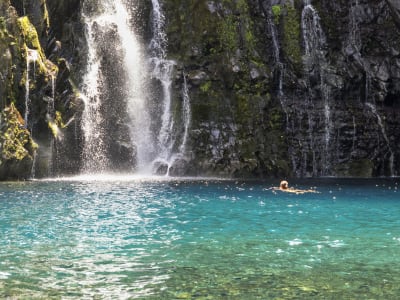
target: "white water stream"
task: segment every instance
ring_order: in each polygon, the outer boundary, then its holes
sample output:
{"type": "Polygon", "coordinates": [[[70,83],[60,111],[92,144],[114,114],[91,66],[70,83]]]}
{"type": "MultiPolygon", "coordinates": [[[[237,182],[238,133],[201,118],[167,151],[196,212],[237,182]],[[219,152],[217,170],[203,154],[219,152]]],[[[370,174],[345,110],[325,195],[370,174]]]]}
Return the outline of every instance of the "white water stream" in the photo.
{"type": "Polygon", "coordinates": [[[127,113],[130,124],[131,140],[136,150],[136,172],[147,175],[153,171],[155,162],[161,162],[169,167],[177,154],[186,150],[186,146],[190,121],[190,103],[186,84],[182,107],[183,128],[179,128],[173,117],[171,88],[175,62],[167,59],[167,38],[164,30],[165,20],[161,2],[157,0],[152,0],[152,37],[146,54],[140,38],[131,24],[136,22],[131,22],[133,17],[131,13],[135,8],[135,1],[111,0],[100,0],[95,3],[88,0],[87,5],[83,7],[83,18],[86,25],[86,35],[88,48],[87,65],[82,90],[84,95],[85,109],[83,115],[84,148],[83,153],[83,173],[103,173],[112,170],[112,163],[103,137],[111,134],[107,125],[107,116],[102,111],[103,101],[102,90],[107,87],[103,84],[108,80],[99,50],[107,46],[108,53],[123,53],[122,58],[121,73],[125,74],[126,84],[122,87],[127,95],[125,99],[114,99],[116,106],[119,100],[127,106],[127,113]],[[105,40],[107,28],[113,28],[120,44],[112,45],[105,40]],[[157,95],[158,88],[154,84],[160,87],[157,95]]]}
{"type": "Polygon", "coordinates": [[[110,166],[110,159],[107,152],[107,147],[103,136],[115,134],[107,131],[107,116],[102,112],[104,83],[108,79],[102,68],[102,58],[99,54],[99,50],[103,47],[111,47],[111,51],[117,54],[122,53],[122,58],[121,73],[127,77],[126,84],[119,88],[127,90],[128,99],[115,99],[117,105],[117,101],[125,101],[131,118],[132,138],[137,145],[137,154],[138,160],[142,160],[146,149],[139,146],[146,145],[149,138],[149,118],[146,106],[144,78],[145,74],[142,48],[135,33],[130,24],[129,10],[123,1],[100,0],[96,6],[99,10],[93,13],[93,7],[89,2],[87,10],[83,9],[83,18],[87,28],[86,34],[88,49],[87,66],[84,79],[83,92],[84,96],[85,108],[82,119],[85,144],[83,154],[83,171],[87,173],[96,172],[105,172],[110,166]],[[113,45],[107,41],[107,32],[110,28],[116,31],[118,43],[113,45]],[[140,123],[140,134],[137,128],[140,123]]]}
{"type": "MultiPolygon", "coordinates": [[[[330,90],[326,82],[326,69],[328,66],[325,56],[324,49],[326,45],[326,38],[320,23],[320,18],[315,8],[311,4],[311,0],[305,0],[301,20],[302,31],[305,49],[305,62],[304,62],[306,74],[316,68],[319,75],[319,87],[321,99],[323,107],[324,131],[324,144],[321,150],[321,174],[313,174],[314,175],[329,175],[331,164],[331,158],[330,149],[332,125],[330,103],[329,104],[330,90]]],[[[317,168],[314,164],[314,173],[317,168]]]]}
{"type": "Polygon", "coordinates": [[[33,64],[33,73],[35,72],[36,66],[36,62],[38,61],[39,57],[37,50],[31,49],[27,49],[26,58],[26,68],[25,89],[25,107],[24,118],[25,128],[29,128],[28,127],[30,108],[30,75],[29,77],[30,69],[30,65],[33,64]]]}
{"type": "Polygon", "coordinates": [[[173,117],[172,106],[172,99],[171,90],[172,78],[175,67],[175,62],[167,59],[167,52],[166,50],[168,43],[167,37],[165,33],[165,17],[163,12],[162,3],[158,0],[152,0],[153,10],[152,28],[153,36],[149,47],[151,55],[150,64],[152,70],[151,74],[152,78],[157,80],[161,86],[162,115],[161,116],[161,127],[158,134],[157,141],[158,150],[153,163],[155,168],[159,167],[160,163],[167,165],[167,175],[170,168],[176,159],[185,155],[189,128],[191,117],[190,100],[188,88],[185,75],[183,75],[182,102],[182,112],[181,110],[183,128],[178,128],[179,125],[173,117]]]}

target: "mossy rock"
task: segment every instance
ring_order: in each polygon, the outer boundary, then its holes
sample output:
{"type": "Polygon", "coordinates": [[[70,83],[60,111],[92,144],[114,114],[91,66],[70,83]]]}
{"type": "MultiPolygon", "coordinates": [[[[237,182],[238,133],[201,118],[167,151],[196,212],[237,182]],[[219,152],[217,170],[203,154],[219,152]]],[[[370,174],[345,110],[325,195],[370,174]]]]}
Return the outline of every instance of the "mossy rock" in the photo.
{"type": "Polygon", "coordinates": [[[286,12],[282,15],[283,19],[283,51],[286,59],[291,62],[294,66],[295,70],[300,71],[302,67],[302,61],[301,54],[302,56],[301,43],[301,17],[298,11],[290,4],[286,4],[284,7],[286,12]]]}
{"type": "Polygon", "coordinates": [[[36,143],[32,139],[29,131],[25,128],[23,119],[21,115],[15,107],[13,103],[1,112],[0,134],[0,180],[11,179],[24,179],[29,178],[31,171],[35,153],[38,147],[36,143]]]}
{"type": "Polygon", "coordinates": [[[368,178],[372,177],[374,165],[372,161],[368,159],[358,159],[360,160],[356,160],[346,163],[340,164],[335,167],[335,171],[337,176],[346,177],[353,177],[368,178]]]}

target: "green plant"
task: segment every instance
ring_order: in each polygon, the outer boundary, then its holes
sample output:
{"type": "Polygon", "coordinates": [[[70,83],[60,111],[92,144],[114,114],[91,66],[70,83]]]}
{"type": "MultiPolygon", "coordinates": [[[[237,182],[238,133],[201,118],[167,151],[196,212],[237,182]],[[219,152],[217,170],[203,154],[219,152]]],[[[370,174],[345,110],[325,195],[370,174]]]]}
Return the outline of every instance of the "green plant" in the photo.
{"type": "Polygon", "coordinates": [[[279,22],[281,15],[281,6],[279,5],[273,5],[271,9],[272,9],[273,19],[274,17],[274,22],[277,26],[279,23],[279,22]]]}

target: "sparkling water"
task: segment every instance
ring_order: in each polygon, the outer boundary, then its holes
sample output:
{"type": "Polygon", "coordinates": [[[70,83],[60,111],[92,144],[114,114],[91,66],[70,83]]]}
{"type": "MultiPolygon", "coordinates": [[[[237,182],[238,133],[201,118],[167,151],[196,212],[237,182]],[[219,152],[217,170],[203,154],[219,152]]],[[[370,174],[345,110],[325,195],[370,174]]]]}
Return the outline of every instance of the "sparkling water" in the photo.
{"type": "Polygon", "coordinates": [[[320,192],[299,195],[270,190],[277,182],[250,182],[211,180],[175,180],[123,176],[93,179],[82,177],[62,180],[0,183],[0,298],[33,299],[271,299],[398,299],[400,295],[400,204],[399,179],[377,180],[343,180],[331,179],[298,181],[291,184],[299,188],[315,188],[320,192]]]}

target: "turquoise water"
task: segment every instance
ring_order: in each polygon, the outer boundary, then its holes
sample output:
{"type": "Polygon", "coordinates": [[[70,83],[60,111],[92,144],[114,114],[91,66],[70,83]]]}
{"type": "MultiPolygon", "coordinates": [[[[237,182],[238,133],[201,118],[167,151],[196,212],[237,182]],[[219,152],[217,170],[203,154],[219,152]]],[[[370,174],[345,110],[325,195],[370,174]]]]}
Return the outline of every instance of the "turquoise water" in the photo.
{"type": "Polygon", "coordinates": [[[29,299],[266,299],[400,299],[400,188],[398,179],[382,180],[306,180],[295,183],[298,188],[315,187],[321,193],[297,195],[268,190],[278,183],[204,180],[163,180],[116,177],[95,181],[77,179],[54,181],[40,181],[0,184],[0,298],[29,299]]]}

